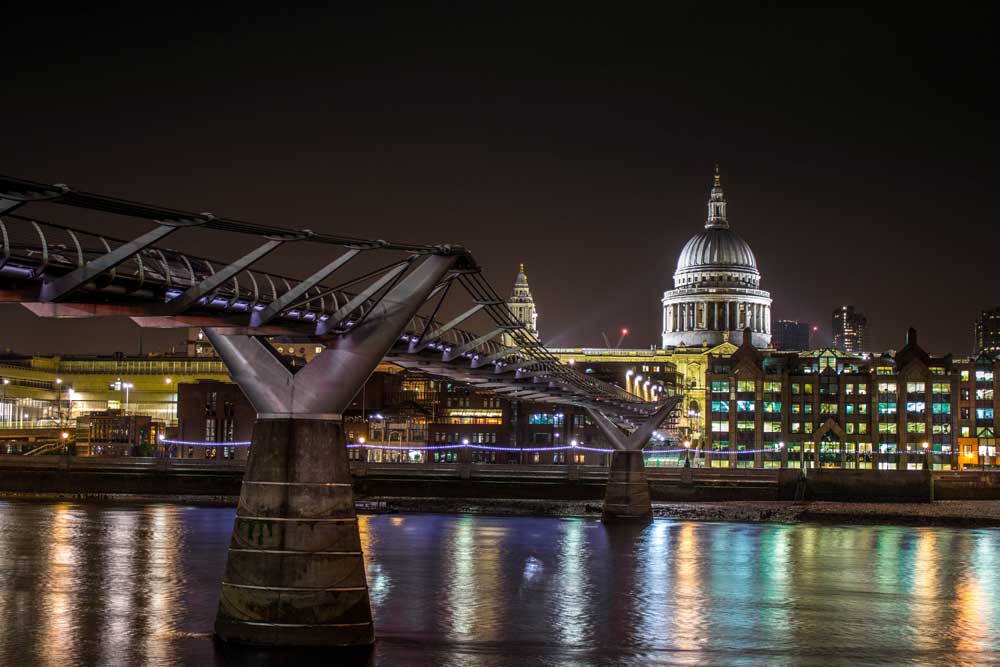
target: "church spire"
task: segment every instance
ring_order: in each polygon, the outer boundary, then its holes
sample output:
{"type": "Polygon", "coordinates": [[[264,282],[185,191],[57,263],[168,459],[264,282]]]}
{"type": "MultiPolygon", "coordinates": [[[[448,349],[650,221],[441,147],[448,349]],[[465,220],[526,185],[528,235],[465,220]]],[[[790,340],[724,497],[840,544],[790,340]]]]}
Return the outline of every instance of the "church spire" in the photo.
{"type": "Polygon", "coordinates": [[[726,204],[721,183],[721,178],[719,166],[716,162],[715,168],[713,184],[708,205],[708,218],[706,224],[706,228],[728,228],[729,226],[726,217],[726,204]]]}

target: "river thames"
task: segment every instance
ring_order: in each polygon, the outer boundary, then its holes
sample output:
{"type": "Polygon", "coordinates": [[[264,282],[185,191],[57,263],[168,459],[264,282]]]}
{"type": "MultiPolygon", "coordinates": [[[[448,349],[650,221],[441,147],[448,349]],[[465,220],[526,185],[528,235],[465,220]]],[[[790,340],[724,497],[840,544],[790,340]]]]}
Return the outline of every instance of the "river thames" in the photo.
{"type": "MultiPolygon", "coordinates": [[[[982,529],[711,523],[658,520],[646,528],[607,527],[594,520],[415,514],[361,516],[360,522],[377,637],[374,653],[359,664],[420,666],[591,665],[946,665],[1000,664],[1000,530],[982,529]]],[[[234,509],[160,504],[100,504],[0,502],[0,565],[2,569],[0,659],[4,665],[237,665],[345,664],[324,655],[234,649],[214,643],[211,634],[234,509]]]]}

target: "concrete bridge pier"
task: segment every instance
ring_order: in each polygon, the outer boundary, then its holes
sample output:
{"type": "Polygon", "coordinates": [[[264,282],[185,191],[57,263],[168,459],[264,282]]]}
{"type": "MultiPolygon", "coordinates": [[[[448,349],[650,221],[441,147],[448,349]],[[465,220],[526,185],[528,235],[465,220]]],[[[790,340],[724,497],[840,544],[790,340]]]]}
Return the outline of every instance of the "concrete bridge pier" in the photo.
{"type": "Polygon", "coordinates": [[[614,447],[602,513],[602,521],[606,523],[625,522],[649,523],[653,518],[650,491],[644,467],[643,449],[654,431],[661,425],[680,402],[682,397],[669,397],[658,406],[651,416],[628,435],[606,416],[595,409],[587,408],[588,413],[614,447]]]}
{"type": "Polygon", "coordinates": [[[390,290],[356,327],[329,340],[327,349],[302,369],[290,369],[264,338],[209,329],[205,332],[240,387],[258,412],[227,559],[215,628],[217,636],[226,641],[279,646],[366,646],[375,638],[341,414],[424,301],[455,263],[456,256],[430,255],[390,290]]]}
{"type": "Polygon", "coordinates": [[[602,514],[602,522],[648,522],[652,520],[652,511],[649,485],[646,477],[642,451],[613,451],[602,514]]]}

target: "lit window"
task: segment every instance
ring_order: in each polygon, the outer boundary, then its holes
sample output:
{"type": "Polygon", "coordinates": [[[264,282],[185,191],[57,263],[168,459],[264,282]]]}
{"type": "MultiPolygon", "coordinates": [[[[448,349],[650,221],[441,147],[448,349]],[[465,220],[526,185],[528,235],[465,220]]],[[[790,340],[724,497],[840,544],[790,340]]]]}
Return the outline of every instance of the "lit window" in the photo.
{"type": "Polygon", "coordinates": [[[926,433],[926,424],[922,422],[907,422],[907,433],[926,433]]]}
{"type": "Polygon", "coordinates": [[[729,432],[729,421],[713,421],[711,427],[712,432],[722,433],[723,432],[729,432]]]}
{"type": "Polygon", "coordinates": [[[749,400],[737,400],[737,410],[743,412],[751,412],[755,410],[755,401],[749,400]]]}
{"type": "Polygon", "coordinates": [[[970,376],[968,370],[963,370],[961,371],[960,372],[960,380],[963,381],[968,381],[970,376]]]}
{"type": "Polygon", "coordinates": [[[782,404],[776,401],[765,401],[763,404],[763,408],[765,413],[780,413],[782,404]]]}
{"type": "Polygon", "coordinates": [[[729,393],[729,385],[728,381],[712,381],[711,385],[711,389],[712,393],[729,393]]]}
{"type": "Polygon", "coordinates": [[[892,382],[883,382],[878,384],[878,393],[896,393],[897,389],[897,384],[892,382]]]}
{"type": "Polygon", "coordinates": [[[970,427],[968,426],[961,426],[960,429],[960,436],[963,437],[969,437],[970,435],[970,427]]]}
{"type": "Polygon", "coordinates": [[[989,419],[994,419],[994,410],[991,406],[990,408],[976,408],[976,417],[978,420],[989,419]]]}
{"type": "Polygon", "coordinates": [[[908,382],[906,386],[907,393],[925,393],[925,383],[921,382],[908,382]]]}
{"type": "Polygon", "coordinates": [[[754,429],[754,421],[737,421],[737,430],[742,432],[753,431],[754,429]]]}
{"type": "Polygon", "coordinates": [[[897,424],[894,422],[883,422],[878,424],[878,433],[897,433],[897,424]]]}
{"type": "Polygon", "coordinates": [[[729,413],[730,409],[729,401],[711,401],[711,408],[713,412],[722,412],[729,413]]]}
{"type": "Polygon", "coordinates": [[[992,382],[994,379],[994,374],[992,370],[977,370],[975,373],[975,377],[977,382],[992,382]]]}
{"type": "Polygon", "coordinates": [[[737,392],[754,392],[756,389],[756,380],[739,380],[737,384],[737,392]]]}
{"type": "Polygon", "coordinates": [[[879,414],[895,414],[897,411],[897,404],[894,402],[878,402],[878,410],[879,414]]]}
{"type": "Polygon", "coordinates": [[[906,403],[906,408],[907,412],[915,413],[919,413],[921,414],[926,412],[926,403],[922,401],[911,401],[906,403]]]}
{"type": "Polygon", "coordinates": [[[781,383],[774,381],[766,381],[764,384],[764,391],[768,393],[781,393],[781,383]]]}

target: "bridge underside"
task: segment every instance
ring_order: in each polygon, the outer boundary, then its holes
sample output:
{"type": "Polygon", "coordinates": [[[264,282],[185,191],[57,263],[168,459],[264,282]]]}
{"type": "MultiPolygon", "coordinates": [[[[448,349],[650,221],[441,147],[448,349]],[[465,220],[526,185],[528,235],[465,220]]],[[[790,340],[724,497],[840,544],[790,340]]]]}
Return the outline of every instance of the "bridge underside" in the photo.
{"type": "MultiPolygon", "coordinates": [[[[272,645],[367,645],[373,641],[372,621],[342,422],[342,413],[382,359],[528,400],[580,405],[625,424],[635,419],[648,440],[651,404],[559,363],[517,319],[484,278],[472,255],[460,246],[420,246],[287,229],[127,201],[0,176],[0,301],[21,303],[40,317],[128,317],[145,327],[201,327],[258,414],[227,561],[215,631],[222,639],[272,645]],[[118,240],[22,214],[28,206],[56,206],[124,217],[154,226],[131,240],[118,240]],[[239,258],[220,262],[183,254],[160,244],[182,230],[200,230],[254,237],[256,247],[239,258]],[[320,248],[327,259],[306,278],[292,279],[256,270],[257,262],[283,246],[304,243],[320,248]],[[266,338],[323,343],[325,350],[303,368],[290,368],[266,338]],[[436,318],[452,286],[460,284],[473,303],[446,322],[436,318]],[[362,254],[376,267],[333,286],[324,282],[362,254]],[[488,334],[478,334],[457,328],[478,314],[489,319],[488,334]],[[422,307],[433,308],[428,316],[417,315],[422,307]]],[[[641,513],[641,453],[616,452],[613,466],[634,489],[615,504],[641,513]]]]}

